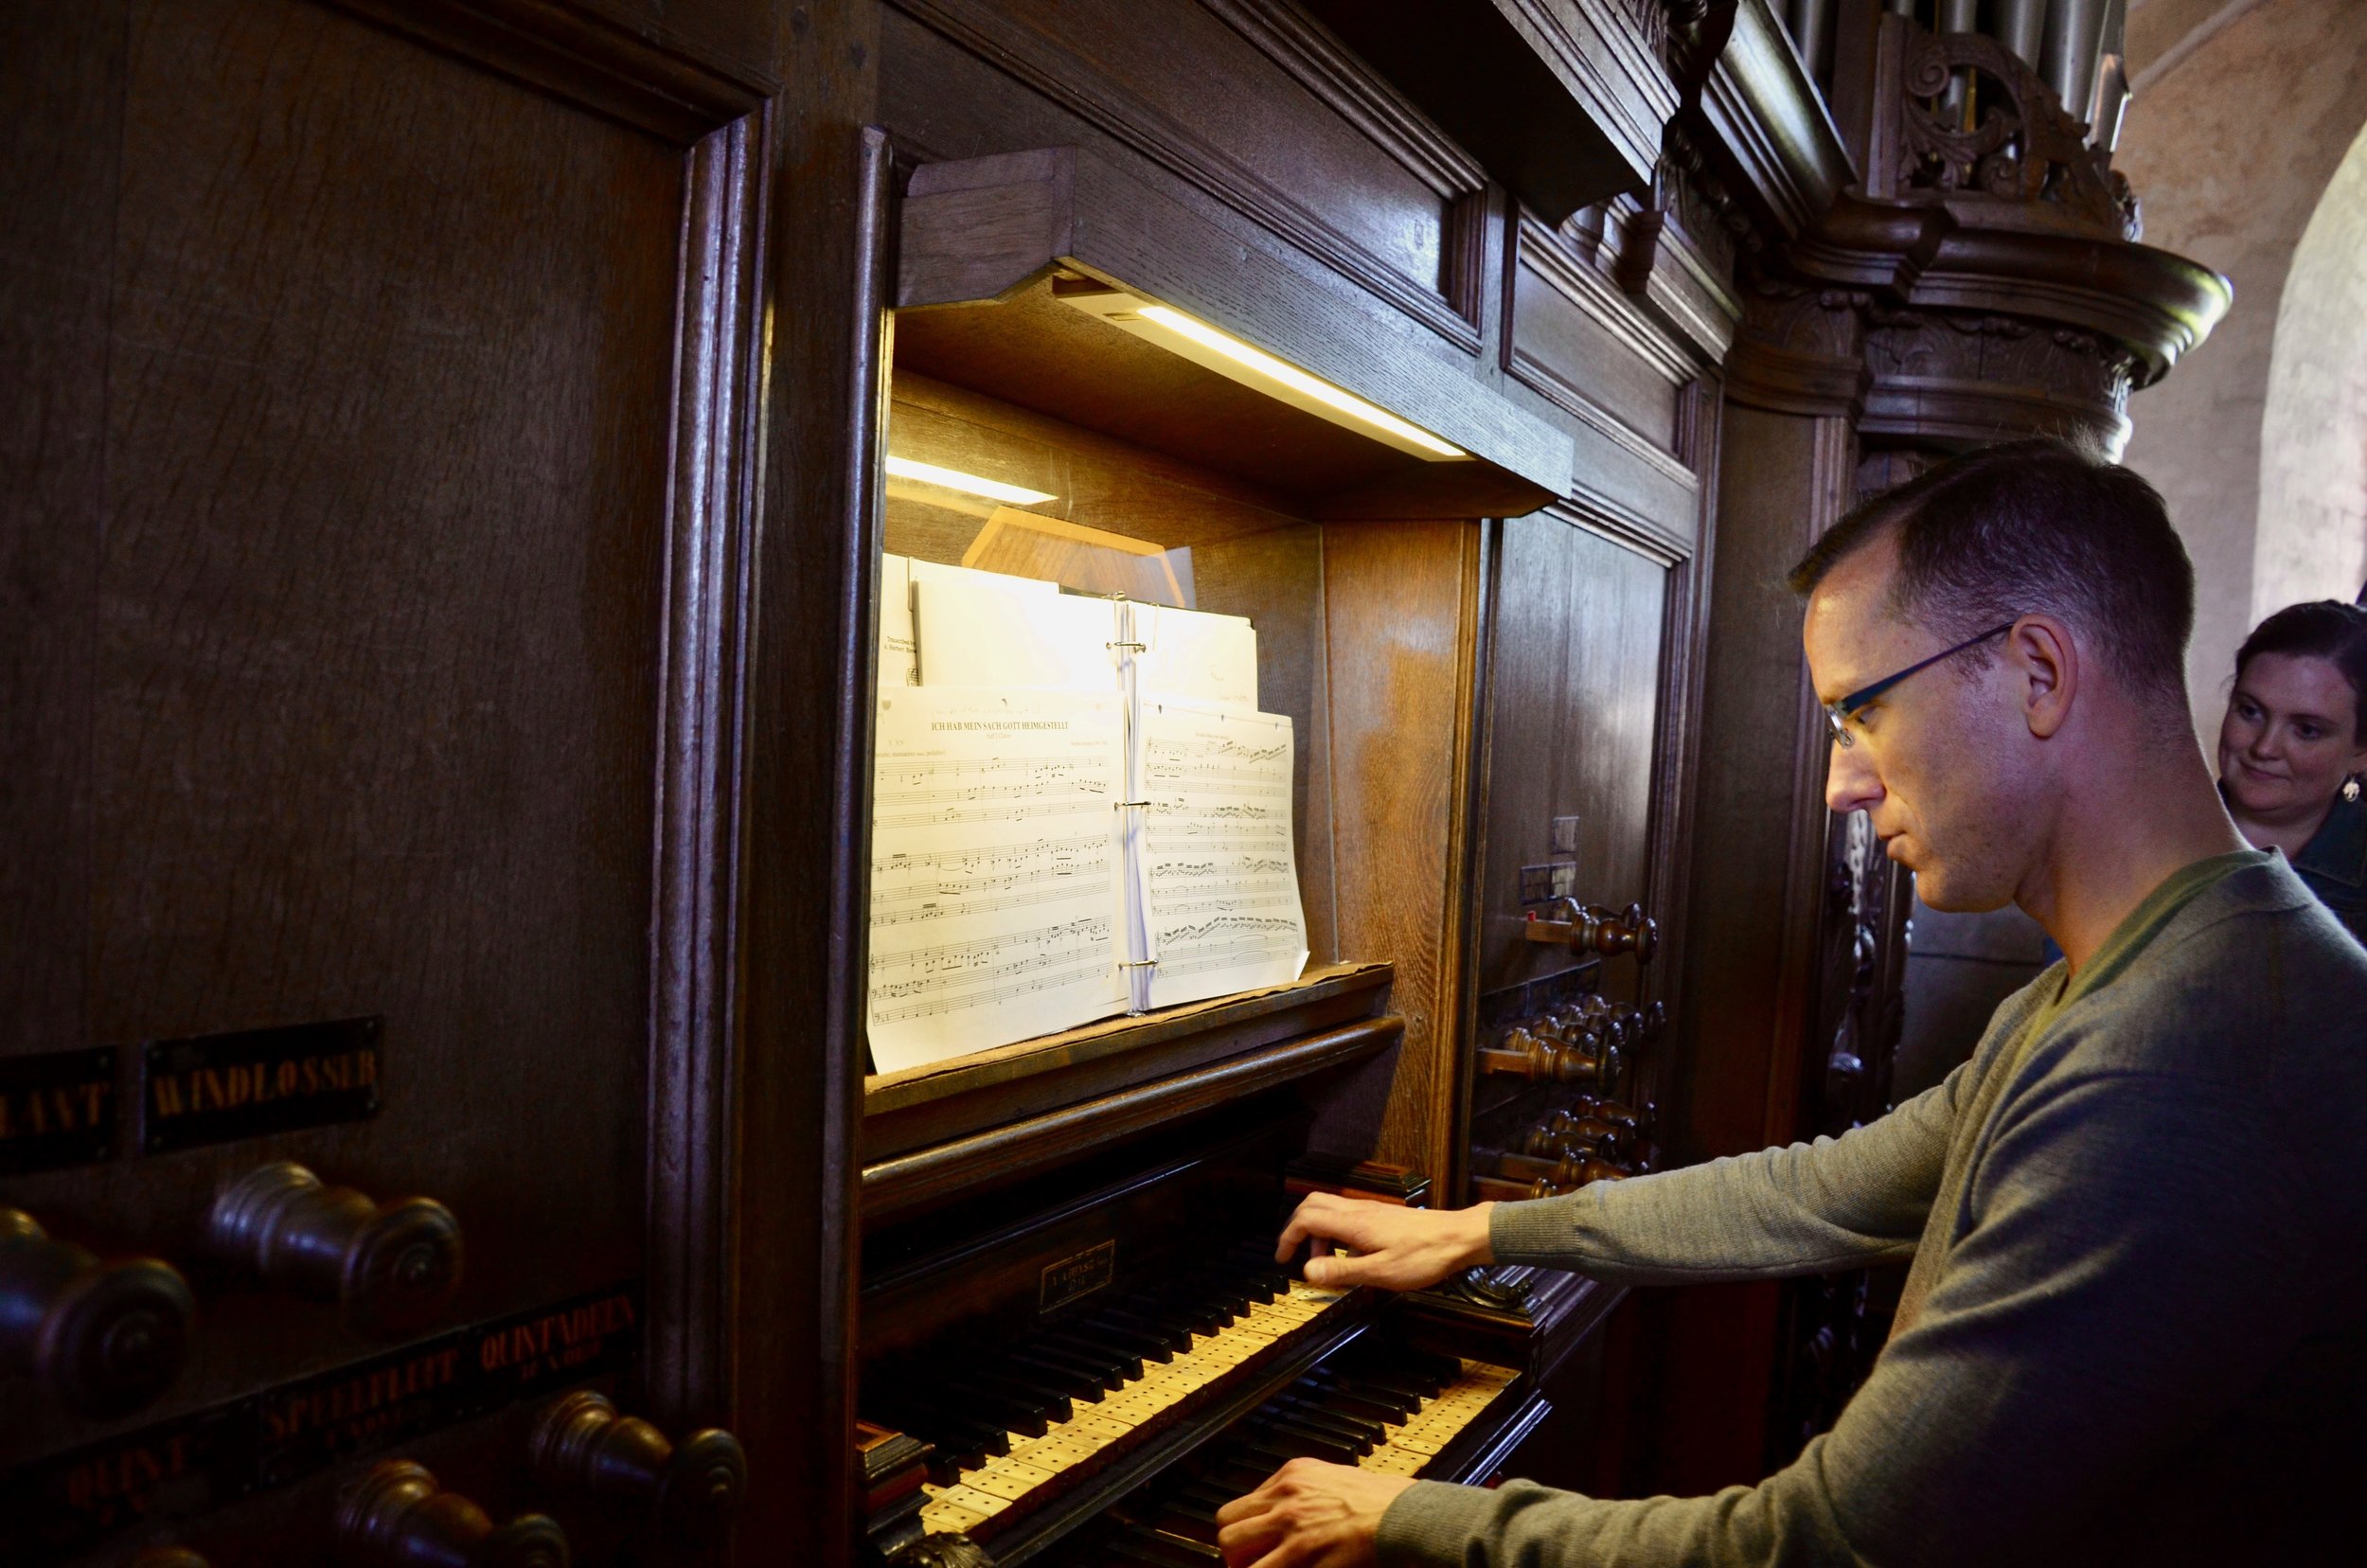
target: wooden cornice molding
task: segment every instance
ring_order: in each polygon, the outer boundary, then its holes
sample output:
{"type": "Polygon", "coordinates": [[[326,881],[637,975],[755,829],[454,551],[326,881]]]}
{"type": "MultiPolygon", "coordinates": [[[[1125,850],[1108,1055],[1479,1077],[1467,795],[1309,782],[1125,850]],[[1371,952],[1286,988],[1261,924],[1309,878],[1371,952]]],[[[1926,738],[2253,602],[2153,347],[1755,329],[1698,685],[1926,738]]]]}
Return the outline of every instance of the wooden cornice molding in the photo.
{"type": "MultiPolygon", "coordinates": [[[[1852,417],[1866,437],[1949,449],[2039,431],[2085,431],[2116,452],[2127,437],[2127,392],[2155,383],[2207,335],[2232,304],[2232,286],[2210,268],[2136,241],[2136,202],[2033,72],[1985,38],[1930,34],[1900,16],[1883,16],[1875,50],[1864,177],[1808,212],[1799,204],[1775,211],[1779,187],[1761,176],[1743,183],[1768,213],[1748,254],[1748,309],[1728,381],[1732,397],[1771,410],[1852,417]],[[1969,131],[1931,109],[1965,72],[1976,73],[1985,109],[1969,131]]],[[[1720,72],[1752,53],[1730,38],[1703,89],[1704,116],[1715,111],[1720,72]]],[[[1734,16],[1738,37],[1764,7],[1746,0],[1734,16]]],[[[1737,144],[1728,136],[1712,155],[1732,167],[1737,144]]]]}
{"type": "Polygon", "coordinates": [[[2216,272],[2172,253],[2115,238],[1983,223],[1958,207],[1871,202],[1854,194],[1843,196],[1813,229],[1780,253],[1771,271],[1807,286],[1858,291],[1893,309],[2015,316],[2041,326],[2095,334],[2125,347],[2132,360],[2134,385],[2149,385],[2207,335],[2232,304],[2232,286],[2216,272]]]}
{"type": "MultiPolygon", "coordinates": [[[[1824,100],[1765,0],[1740,0],[1736,5],[1710,7],[1693,46],[1698,53],[1724,34],[1684,112],[1686,126],[1735,198],[1749,209],[1763,238],[1777,243],[1806,232],[1858,177],[1824,100]]],[[[1674,51],[1682,61],[1686,47],[1682,42],[1674,51]]]]}
{"type": "Polygon", "coordinates": [[[1665,123],[1678,107],[1679,94],[1660,58],[1670,20],[1661,0],[1296,0],[1471,153],[1530,210],[1555,226],[1584,205],[1650,187],[1665,123]]]}

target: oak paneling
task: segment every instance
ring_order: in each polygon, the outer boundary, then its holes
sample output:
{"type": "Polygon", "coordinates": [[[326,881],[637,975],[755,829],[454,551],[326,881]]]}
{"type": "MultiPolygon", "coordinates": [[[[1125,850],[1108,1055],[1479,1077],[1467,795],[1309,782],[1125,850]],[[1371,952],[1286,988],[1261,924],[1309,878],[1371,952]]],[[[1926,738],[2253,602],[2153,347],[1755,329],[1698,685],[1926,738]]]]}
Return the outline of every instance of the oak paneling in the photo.
{"type": "Polygon", "coordinates": [[[1475,170],[1415,167],[1389,151],[1277,60],[1200,5],[1140,5],[1122,0],[1056,0],[1003,9],[973,0],[902,0],[904,9],[996,63],[1108,134],[1299,242],[1468,346],[1477,340],[1446,300],[1449,214],[1455,197],[1480,186],[1475,170]]]}
{"type": "MultiPolygon", "coordinates": [[[[96,568],[55,627],[88,683],[91,720],[78,802],[9,802],[9,858],[88,826],[87,893],[29,936],[42,971],[89,962],[87,1042],[107,1044],[365,1013],[386,1018],[384,1109],[373,1122],[12,1182],[9,1197],[78,1227],[187,1259],[202,1208],[220,1179],[267,1158],[292,1157],[382,1198],[424,1191],[450,1203],[471,1236],[462,1315],[490,1315],[640,1271],[653,821],[677,271],[685,166],[678,151],[338,12],[304,4],[184,0],[135,7],[121,43],[116,189],[94,223],[110,317],[78,350],[103,396],[104,487],[79,480],[35,546],[64,582],[96,568]]],[[[191,1368],[159,1416],[357,1353],[329,1312],[236,1291],[211,1296],[191,1368]]],[[[89,445],[59,440],[29,471],[62,479],[88,462],[89,445]]],[[[62,1434],[39,1419],[0,1434],[9,1452],[41,1452],[62,1434]]],[[[39,236],[12,229],[5,249],[20,267],[39,236]]]]}
{"type": "MultiPolygon", "coordinates": [[[[937,167],[930,180],[914,179],[913,210],[927,209],[939,222],[966,213],[974,190],[1009,181],[1053,222],[1041,240],[1014,249],[1018,235],[1007,224],[977,223],[981,248],[1009,253],[994,271],[997,292],[1017,289],[1056,258],[1191,312],[1310,372],[1381,405],[1517,476],[1523,508],[1507,496],[1471,510],[1533,508],[1540,498],[1528,486],[1557,494],[1571,472],[1568,437],[1533,413],[1485,384],[1476,342],[1443,339],[1421,315],[1379,296],[1309,249],[1304,236],[1251,218],[1115,144],[1101,130],[1047,99],[1012,89],[1010,80],[974,54],[893,12],[886,19],[883,122],[895,136],[899,158],[937,167]]],[[[963,297],[945,291],[957,277],[964,290],[979,285],[968,269],[931,265],[906,296],[916,307],[963,297]]],[[[941,263],[959,241],[943,231],[925,239],[920,254],[941,263]]],[[[1325,515],[1351,520],[1391,515],[1377,495],[1366,509],[1344,506],[1325,515]]],[[[955,380],[951,363],[933,360],[928,374],[955,380]]],[[[1048,410],[1082,423],[1096,421],[1065,406],[1048,410]]]]}
{"type": "Polygon", "coordinates": [[[1488,793],[1479,898],[1479,989],[1484,992],[1571,967],[1571,953],[1522,938],[1521,866],[1575,858],[1578,900],[1618,907],[1649,895],[1648,843],[1669,569],[1549,512],[1503,522],[1490,660],[1488,793]],[[1557,855],[1550,846],[1553,817],[1578,817],[1575,856],[1557,855]]]}
{"type": "Polygon", "coordinates": [[[89,742],[93,615],[99,572],[104,480],[107,311],[127,3],[95,3],[73,7],[0,9],[0,1055],[85,1045],[89,949],[80,937],[89,891],[90,816],[82,778],[89,742]]]}
{"type": "Polygon", "coordinates": [[[1391,1005],[1407,1022],[1376,1157],[1406,1163],[1442,1179],[1448,1169],[1457,1100],[1456,1052],[1464,950],[1463,837],[1469,791],[1480,558],[1480,525],[1443,523],[1335,526],[1325,533],[1328,658],[1344,678],[1333,681],[1330,699],[1337,925],[1343,953],[1397,964],[1391,1005]]]}
{"type": "Polygon", "coordinates": [[[1511,332],[1516,371],[1557,404],[1581,414],[1610,414],[1662,454],[1674,451],[1679,382],[1646,359],[1597,312],[1589,312],[1524,254],[1516,269],[1511,332]]]}

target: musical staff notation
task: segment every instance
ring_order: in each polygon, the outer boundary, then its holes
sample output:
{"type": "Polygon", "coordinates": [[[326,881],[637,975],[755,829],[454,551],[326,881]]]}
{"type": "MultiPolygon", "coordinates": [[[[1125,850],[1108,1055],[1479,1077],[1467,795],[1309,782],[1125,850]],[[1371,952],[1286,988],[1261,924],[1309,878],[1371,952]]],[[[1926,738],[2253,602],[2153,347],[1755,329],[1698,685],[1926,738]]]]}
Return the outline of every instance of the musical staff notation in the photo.
{"type": "Polygon", "coordinates": [[[1057,1029],[1121,1008],[1125,1003],[1115,935],[1122,897],[1110,803],[1123,792],[1123,714],[1115,697],[1064,692],[988,692],[922,686],[882,702],[875,756],[868,1032],[876,1069],[890,1071],[1057,1029]]]}
{"type": "Polygon", "coordinates": [[[1161,704],[1145,712],[1146,790],[1154,799],[1147,813],[1144,851],[1150,946],[1158,960],[1151,989],[1154,1005],[1169,1005],[1294,978],[1304,963],[1307,948],[1290,831],[1294,740],[1288,720],[1161,704]]]}

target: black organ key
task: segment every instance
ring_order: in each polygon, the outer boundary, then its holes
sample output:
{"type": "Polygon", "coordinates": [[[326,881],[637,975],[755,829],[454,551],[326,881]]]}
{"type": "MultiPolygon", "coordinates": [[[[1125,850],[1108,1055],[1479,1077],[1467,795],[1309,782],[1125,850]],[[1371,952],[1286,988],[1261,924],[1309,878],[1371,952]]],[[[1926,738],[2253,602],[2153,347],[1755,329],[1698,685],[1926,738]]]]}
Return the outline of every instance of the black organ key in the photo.
{"type": "Polygon", "coordinates": [[[1122,1308],[1112,1308],[1104,1310],[1099,1317],[1128,1332],[1136,1333],[1165,1345],[1171,1353],[1189,1351],[1193,1336],[1188,1327],[1180,1327],[1151,1315],[1122,1308]]]}
{"type": "Polygon", "coordinates": [[[1050,1420],[1068,1420],[1073,1410],[1066,1399],[1045,1399],[1031,1391],[1010,1386],[990,1374],[973,1373],[945,1384],[947,1391],[1011,1431],[1033,1436],[1043,1436],[1050,1420]]]}
{"type": "Polygon", "coordinates": [[[1418,1401],[1376,1389],[1364,1389],[1344,1385],[1336,1374],[1319,1370],[1295,1385],[1307,1391],[1308,1398],[1332,1407],[1344,1409],[1362,1417],[1393,1424],[1399,1423],[1420,1407],[1418,1401]]]}
{"type": "Polygon", "coordinates": [[[1118,1379],[1116,1387],[1143,1377],[1143,1359],[1139,1356],[1118,1350],[1089,1337],[1067,1330],[1046,1332],[1038,1343],[1101,1370],[1105,1375],[1118,1379]]]}
{"type": "Polygon", "coordinates": [[[1094,1400],[1103,1392],[1123,1388],[1124,1381],[1112,1366],[1089,1364],[1085,1359],[1038,1341],[1011,1352],[1006,1359],[1015,1376],[1042,1379],[1074,1399],[1094,1400]]]}
{"type": "Polygon", "coordinates": [[[1253,1417],[1254,1445],[1269,1452],[1279,1452],[1283,1458],[1312,1457],[1342,1465],[1352,1464],[1366,1449],[1336,1434],[1326,1434],[1282,1419],[1253,1417]]]}
{"type": "Polygon", "coordinates": [[[1386,1437],[1382,1424],[1329,1410],[1286,1393],[1272,1402],[1290,1414],[1293,1418],[1362,1445],[1361,1452],[1368,1452],[1386,1437]]]}
{"type": "Polygon", "coordinates": [[[1434,1384],[1424,1379],[1398,1376],[1393,1373],[1361,1369],[1342,1377],[1341,1385],[1353,1391],[1370,1393],[1377,1392],[1395,1396],[1407,1401],[1409,1410],[1419,1409],[1422,1402],[1433,1397],[1443,1384],[1434,1384]]]}
{"type": "Polygon", "coordinates": [[[1185,1335],[1188,1349],[1188,1335],[1195,1333],[1214,1336],[1230,1318],[1213,1309],[1181,1301],[1165,1302],[1155,1298],[1136,1297],[1127,1304],[1129,1310],[1139,1313],[1152,1323],[1185,1335]]]}
{"type": "Polygon", "coordinates": [[[1130,1526],[1112,1541],[1122,1560],[1153,1565],[1157,1568],[1198,1568],[1201,1563],[1223,1561],[1221,1552],[1208,1543],[1188,1541],[1142,1526],[1130,1526]]]}
{"type": "Polygon", "coordinates": [[[1105,1346],[1119,1354],[1134,1358],[1136,1369],[1133,1375],[1139,1378],[1141,1363],[1148,1362],[1170,1363],[1175,1353],[1165,1338],[1131,1330],[1112,1322],[1091,1319],[1065,1325],[1061,1332],[1071,1337],[1105,1346]]]}

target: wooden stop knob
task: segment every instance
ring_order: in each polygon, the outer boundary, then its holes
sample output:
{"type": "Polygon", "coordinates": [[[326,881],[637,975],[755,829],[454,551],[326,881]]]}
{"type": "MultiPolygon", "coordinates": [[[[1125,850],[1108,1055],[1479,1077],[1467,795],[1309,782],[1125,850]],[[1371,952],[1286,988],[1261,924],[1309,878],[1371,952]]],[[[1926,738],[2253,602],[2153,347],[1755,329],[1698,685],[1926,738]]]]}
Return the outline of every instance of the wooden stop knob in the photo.
{"type": "Polygon", "coordinates": [[[738,1438],[720,1429],[702,1429],[676,1445],[647,1420],[622,1416],[608,1398],[587,1389],[561,1396],[539,1414],[529,1437],[528,1465],[536,1478],[548,1486],[633,1506],[665,1543],[713,1544],[727,1535],[747,1482],[746,1459],[738,1438]]]}
{"type": "Polygon", "coordinates": [[[172,1384],[185,1363],[194,1313],[194,1300],[183,1275],[159,1259],[141,1257],[102,1262],[85,1249],[49,1238],[42,1226],[24,1211],[0,1208],[0,1359],[27,1374],[50,1397],[80,1416],[101,1420],[128,1415],[152,1402],[172,1384]]]}
{"type": "Polygon", "coordinates": [[[561,1528],[546,1515],[526,1514],[498,1527],[473,1501],[440,1488],[432,1473],[415,1462],[393,1459],[375,1466],[344,1499],[335,1521],[335,1539],[347,1560],[371,1568],[569,1568],[569,1548],[561,1528]]]}
{"type": "Polygon", "coordinates": [[[209,1217],[210,1241],[218,1253],[273,1286],[301,1296],[338,1304],[353,1328],[374,1338],[400,1339],[440,1320],[458,1292],[463,1277],[464,1251],[460,1226],[448,1208],[428,1198],[408,1198],[380,1205],[353,1188],[328,1186],[303,1166],[283,1162],[259,1167],[220,1193],[209,1217]]]}

